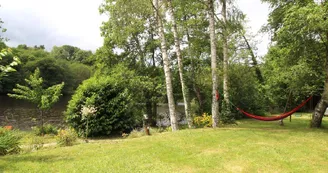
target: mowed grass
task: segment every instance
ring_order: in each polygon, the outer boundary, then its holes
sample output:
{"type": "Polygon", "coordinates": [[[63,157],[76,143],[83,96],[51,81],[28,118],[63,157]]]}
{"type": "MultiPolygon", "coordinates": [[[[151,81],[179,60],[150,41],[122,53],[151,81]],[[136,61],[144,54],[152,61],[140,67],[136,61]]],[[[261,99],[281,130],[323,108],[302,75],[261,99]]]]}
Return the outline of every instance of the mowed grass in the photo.
{"type": "MultiPolygon", "coordinates": [[[[285,120],[285,126],[281,127],[277,122],[262,122],[254,120],[243,120],[238,122],[239,125],[227,126],[216,129],[203,129],[181,130],[177,132],[169,132],[156,134],[133,139],[99,140],[92,143],[84,143],[70,147],[56,148],[48,148],[35,152],[26,154],[6,156],[0,158],[0,172],[157,172],[183,172],[187,173],[192,172],[328,172],[328,131],[326,128],[320,129],[312,129],[308,128],[309,120],[308,116],[303,115],[302,117],[293,118],[292,122],[285,120]]],[[[328,117],[324,118],[323,124],[328,125],[328,117]]]]}

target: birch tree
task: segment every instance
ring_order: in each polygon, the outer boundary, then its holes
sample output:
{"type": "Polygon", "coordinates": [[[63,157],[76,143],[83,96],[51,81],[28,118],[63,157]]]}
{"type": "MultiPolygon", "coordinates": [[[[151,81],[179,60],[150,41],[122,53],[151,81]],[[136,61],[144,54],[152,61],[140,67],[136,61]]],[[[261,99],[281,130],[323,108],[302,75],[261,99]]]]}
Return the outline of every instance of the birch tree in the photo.
{"type": "Polygon", "coordinates": [[[223,27],[222,35],[223,43],[223,87],[224,101],[223,105],[224,117],[224,121],[229,123],[234,122],[234,118],[232,116],[230,109],[230,103],[229,84],[228,71],[229,61],[229,57],[228,48],[229,50],[228,43],[228,33],[229,35],[228,28],[227,9],[227,4],[226,0],[221,0],[222,6],[223,27]]]}
{"type": "Polygon", "coordinates": [[[154,0],[153,5],[154,11],[156,16],[158,29],[158,34],[160,38],[161,44],[161,51],[162,55],[164,72],[165,76],[166,87],[167,95],[169,110],[171,125],[172,131],[174,131],[178,130],[178,125],[175,110],[175,103],[173,95],[172,78],[172,76],[170,68],[170,62],[167,51],[167,44],[165,36],[161,11],[160,7],[164,4],[159,5],[159,0],[154,0]]]}
{"type": "Polygon", "coordinates": [[[214,8],[214,4],[213,0],[208,0],[207,3],[207,8],[209,19],[210,42],[211,48],[211,63],[212,83],[212,114],[213,126],[214,128],[218,126],[219,115],[219,111],[218,96],[218,83],[217,64],[217,52],[216,47],[217,41],[215,31],[215,19],[214,8]]]}
{"type": "Polygon", "coordinates": [[[168,10],[171,17],[172,23],[172,29],[174,36],[175,51],[177,56],[178,62],[178,66],[179,74],[182,90],[183,97],[185,109],[185,113],[189,128],[192,128],[193,124],[192,118],[190,112],[190,107],[189,92],[185,82],[184,72],[181,49],[180,46],[180,38],[178,32],[177,24],[175,19],[174,12],[172,4],[172,0],[169,0],[167,1],[168,5],[168,10]]]}

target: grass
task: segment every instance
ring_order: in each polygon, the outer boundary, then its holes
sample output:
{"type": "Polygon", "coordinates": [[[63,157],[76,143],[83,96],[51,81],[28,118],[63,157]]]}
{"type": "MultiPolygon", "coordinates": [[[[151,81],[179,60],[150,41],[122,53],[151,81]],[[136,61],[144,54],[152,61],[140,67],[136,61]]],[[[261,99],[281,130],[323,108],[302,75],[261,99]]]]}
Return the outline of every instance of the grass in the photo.
{"type": "Polygon", "coordinates": [[[33,131],[21,131],[19,132],[22,137],[21,142],[21,144],[26,145],[32,142],[30,141],[34,138],[41,140],[45,143],[51,143],[56,142],[55,137],[55,135],[49,135],[47,134],[43,136],[39,136],[35,135],[33,131]]]}
{"type": "MultiPolygon", "coordinates": [[[[31,153],[1,157],[0,162],[0,172],[328,172],[328,131],[326,128],[320,129],[308,129],[309,117],[305,115],[301,117],[293,117],[292,122],[285,120],[285,126],[279,126],[277,122],[262,122],[254,120],[243,120],[238,122],[239,125],[227,126],[216,129],[202,129],[182,130],[172,133],[173,132],[158,133],[153,135],[130,139],[100,140],[90,143],[84,143],[70,147],[58,148],[47,148],[31,153]]],[[[326,116],[322,124],[328,124],[328,119],[326,116]]]]}

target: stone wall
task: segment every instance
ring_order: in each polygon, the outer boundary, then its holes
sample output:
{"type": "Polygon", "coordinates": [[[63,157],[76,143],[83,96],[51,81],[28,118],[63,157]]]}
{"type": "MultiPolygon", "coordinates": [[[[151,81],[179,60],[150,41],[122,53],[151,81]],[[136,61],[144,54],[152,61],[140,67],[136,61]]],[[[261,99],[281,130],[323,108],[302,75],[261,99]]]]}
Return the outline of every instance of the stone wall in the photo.
{"type": "MultiPolygon", "coordinates": [[[[40,125],[40,113],[36,107],[36,106],[32,104],[25,101],[13,99],[6,96],[0,96],[0,126],[10,125],[17,129],[26,130],[31,130],[31,127],[40,125]]],[[[61,98],[58,103],[55,104],[52,109],[44,113],[44,123],[52,124],[58,126],[65,126],[64,116],[63,112],[65,111],[67,104],[70,99],[70,96],[66,96],[61,98]]],[[[157,108],[157,126],[170,126],[170,121],[168,105],[166,104],[159,104],[157,108]]],[[[184,105],[180,103],[176,105],[176,111],[177,117],[179,124],[186,124],[185,116],[184,111],[184,105]]]]}
{"type": "MultiPolygon", "coordinates": [[[[17,129],[26,130],[31,130],[31,127],[36,126],[40,124],[40,113],[36,106],[25,101],[13,99],[6,96],[0,96],[0,126],[10,125],[17,129]]],[[[71,97],[62,97],[59,102],[54,105],[52,109],[44,113],[44,123],[53,124],[53,125],[62,126],[64,125],[64,117],[63,112],[65,111],[68,101],[71,97]]]]}
{"type": "MultiPolygon", "coordinates": [[[[26,130],[30,130],[32,128],[31,127],[40,125],[41,120],[40,117],[40,113],[37,109],[27,108],[9,108],[7,109],[0,109],[0,126],[4,126],[9,125],[13,126],[16,129],[26,130]]],[[[47,124],[52,124],[57,126],[61,126],[64,125],[64,121],[63,110],[56,110],[52,109],[44,113],[44,123],[47,124]]]]}

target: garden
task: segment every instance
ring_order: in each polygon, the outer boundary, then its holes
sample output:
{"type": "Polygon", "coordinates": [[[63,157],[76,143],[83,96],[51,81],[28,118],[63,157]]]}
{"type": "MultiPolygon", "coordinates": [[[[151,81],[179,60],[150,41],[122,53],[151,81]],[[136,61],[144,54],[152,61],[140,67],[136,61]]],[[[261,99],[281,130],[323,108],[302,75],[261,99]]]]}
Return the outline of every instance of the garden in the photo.
{"type": "Polygon", "coordinates": [[[306,1],[261,0],[270,10],[266,24],[255,34],[249,30],[247,16],[238,6],[239,1],[193,0],[184,1],[172,0],[103,0],[97,11],[106,18],[99,26],[103,42],[97,50],[87,50],[71,45],[55,45],[51,48],[41,45],[12,44],[5,36],[7,24],[0,19],[0,172],[328,172],[328,120],[326,111],[328,106],[328,1],[306,1]],[[256,39],[258,34],[269,34],[271,40],[264,55],[259,55],[260,40],[256,39]]]}
{"type": "MultiPolygon", "coordinates": [[[[56,136],[42,136],[43,147],[30,151],[26,150],[35,144],[31,143],[33,135],[26,132],[20,142],[21,154],[1,157],[0,168],[1,172],[221,172],[296,172],[326,172],[327,168],[327,134],[327,129],[311,129],[307,126],[310,120],[309,114],[303,114],[302,117],[293,117],[292,122],[285,122],[285,126],[280,126],[276,123],[270,122],[264,122],[248,119],[237,121],[239,125],[227,125],[217,129],[208,128],[186,129],[175,132],[150,128],[151,136],[147,136],[141,131],[134,131],[129,135],[123,137],[119,136],[111,138],[91,138],[88,143],[81,139],[76,140],[73,146],[61,147],[56,144],[56,136]]],[[[327,118],[323,118],[324,123],[328,122],[327,118]]]]}

